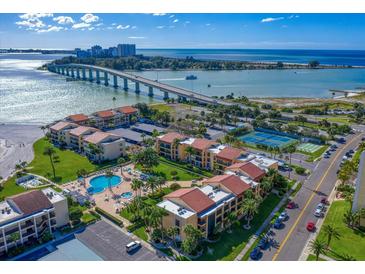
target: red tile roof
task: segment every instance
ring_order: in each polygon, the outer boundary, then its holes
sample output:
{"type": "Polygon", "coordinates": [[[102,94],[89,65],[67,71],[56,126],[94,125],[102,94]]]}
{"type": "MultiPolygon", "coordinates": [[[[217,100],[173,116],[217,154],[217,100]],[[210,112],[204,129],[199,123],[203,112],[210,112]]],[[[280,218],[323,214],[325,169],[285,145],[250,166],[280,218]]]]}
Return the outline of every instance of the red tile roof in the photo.
{"type": "Polygon", "coordinates": [[[64,129],[68,127],[72,127],[73,128],[78,127],[78,125],[73,123],[62,121],[59,122],[55,124],[50,127],[51,130],[59,131],[64,129]]]}
{"type": "Polygon", "coordinates": [[[241,149],[230,147],[226,147],[220,151],[216,156],[217,157],[222,159],[227,160],[233,161],[240,157],[245,151],[241,149]]]}
{"type": "Polygon", "coordinates": [[[14,196],[8,198],[8,201],[9,200],[13,201],[23,214],[27,215],[41,211],[52,207],[52,204],[46,196],[41,190],[35,190],[28,192],[14,196]]]}
{"type": "Polygon", "coordinates": [[[175,132],[170,132],[166,134],[160,137],[159,136],[159,140],[165,143],[173,144],[171,143],[173,143],[175,139],[180,139],[180,140],[185,138],[185,136],[179,133],[175,132]]]}
{"type": "Polygon", "coordinates": [[[101,142],[105,139],[109,137],[115,137],[120,138],[119,136],[112,134],[104,132],[98,131],[92,134],[87,136],[84,140],[85,141],[89,143],[97,144],[101,142]]]}
{"type": "Polygon", "coordinates": [[[111,110],[106,110],[102,111],[96,112],[96,115],[101,118],[109,118],[114,116],[115,115],[113,111],[111,110]]]}
{"type": "Polygon", "coordinates": [[[70,120],[76,123],[84,122],[89,120],[89,117],[87,115],[83,114],[73,114],[75,115],[71,115],[67,117],[70,120]]]}
{"type": "Polygon", "coordinates": [[[225,174],[227,175],[219,175],[211,178],[205,181],[204,184],[215,183],[221,184],[231,191],[233,194],[237,195],[237,196],[242,194],[249,189],[250,189],[250,186],[246,183],[241,180],[238,176],[231,174],[232,175],[225,174]]]}
{"type": "Polygon", "coordinates": [[[117,110],[122,113],[128,115],[133,114],[138,112],[138,109],[135,108],[130,106],[124,106],[117,109],[117,110]]]}
{"type": "Polygon", "coordinates": [[[212,200],[206,195],[198,188],[190,188],[188,189],[180,189],[173,192],[165,196],[165,198],[176,198],[180,199],[189,207],[193,210],[198,213],[200,213],[212,206],[216,203],[212,200]]]}
{"type": "Polygon", "coordinates": [[[211,146],[218,143],[215,142],[207,139],[202,139],[198,138],[196,139],[195,139],[191,145],[194,148],[198,150],[205,150],[209,148],[211,146]]]}
{"type": "Polygon", "coordinates": [[[94,132],[99,131],[99,130],[92,127],[82,126],[78,126],[80,127],[75,128],[71,130],[70,129],[70,134],[74,136],[77,136],[78,137],[85,133],[89,131],[94,132]]]}
{"type": "Polygon", "coordinates": [[[230,166],[225,169],[234,171],[238,170],[242,172],[248,176],[250,178],[255,181],[260,181],[265,175],[265,171],[261,169],[252,163],[250,162],[244,162],[240,163],[237,163],[230,166]]]}

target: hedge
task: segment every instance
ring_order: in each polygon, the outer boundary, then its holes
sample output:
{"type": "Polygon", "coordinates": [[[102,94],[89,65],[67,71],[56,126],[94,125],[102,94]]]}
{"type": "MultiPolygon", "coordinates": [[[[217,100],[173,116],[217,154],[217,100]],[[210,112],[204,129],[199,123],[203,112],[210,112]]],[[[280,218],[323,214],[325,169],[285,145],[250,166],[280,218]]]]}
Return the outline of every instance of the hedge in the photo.
{"type": "Polygon", "coordinates": [[[95,211],[104,217],[111,221],[117,225],[121,227],[123,227],[123,222],[117,218],[113,216],[105,211],[98,207],[95,207],[95,211]]]}

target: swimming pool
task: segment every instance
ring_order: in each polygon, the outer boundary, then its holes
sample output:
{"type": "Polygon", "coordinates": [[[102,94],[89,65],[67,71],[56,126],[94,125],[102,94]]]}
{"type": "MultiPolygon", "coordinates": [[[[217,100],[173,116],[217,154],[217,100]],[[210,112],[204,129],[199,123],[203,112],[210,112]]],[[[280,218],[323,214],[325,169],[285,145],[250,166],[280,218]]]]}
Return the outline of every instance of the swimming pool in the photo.
{"type": "Polygon", "coordinates": [[[108,178],[107,176],[103,175],[92,178],[90,181],[90,186],[87,190],[89,194],[95,194],[103,192],[105,189],[109,187],[109,183],[111,187],[114,187],[118,185],[122,182],[122,178],[119,176],[113,175],[112,177],[108,178]]]}
{"type": "Polygon", "coordinates": [[[132,198],[133,194],[132,192],[125,192],[121,194],[121,198],[128,199],[132,198]]]}

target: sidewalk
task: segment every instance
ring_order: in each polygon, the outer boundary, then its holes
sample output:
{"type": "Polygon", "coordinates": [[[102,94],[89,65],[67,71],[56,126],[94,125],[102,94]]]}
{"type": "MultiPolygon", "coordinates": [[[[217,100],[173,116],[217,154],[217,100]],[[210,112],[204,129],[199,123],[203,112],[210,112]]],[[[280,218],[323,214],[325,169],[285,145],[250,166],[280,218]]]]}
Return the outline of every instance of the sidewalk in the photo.
{"type": "Polygon", "coordinates": [[[244,256],[247,252],[252,246],[260,235],[270,223],[276,212],[278,212],[280,209],[286,202],[289,197],[296,187],[300,182],[298,180],[292,187],[289,192],[290,193],[285,194],[281,200],[259,228],[249,240],[245,247],[244,248],[237,256],[234,260],[237,261],[241,261],[244,256]]]}

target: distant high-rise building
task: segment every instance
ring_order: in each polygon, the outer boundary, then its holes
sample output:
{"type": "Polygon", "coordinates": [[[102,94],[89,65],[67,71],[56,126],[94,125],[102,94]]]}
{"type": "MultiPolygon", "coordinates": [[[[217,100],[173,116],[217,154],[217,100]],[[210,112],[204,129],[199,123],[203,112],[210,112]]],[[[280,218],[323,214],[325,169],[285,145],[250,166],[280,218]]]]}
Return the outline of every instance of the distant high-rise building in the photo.
{"type": "Polygon", "coordinates": [[[117,57],[118,55],[118,48],[116,47],[109,47],[108,52],[108,56],[113,57],[117,57]]]}
{"type": "Polygon", "coordinates": [[[118,53],[117,51],[119,57],[133,56],[136,55],[136,45],[134,44],[118,44],[117,49],[118,49],[118,53]]]}
{"type": "Polygon", "coordinates": [[[91,53],[92,57],[98,57],[102,55],[103,51],[102,47],[98,45],[94,45],[96,46],[91,47],[91,53]]]}

